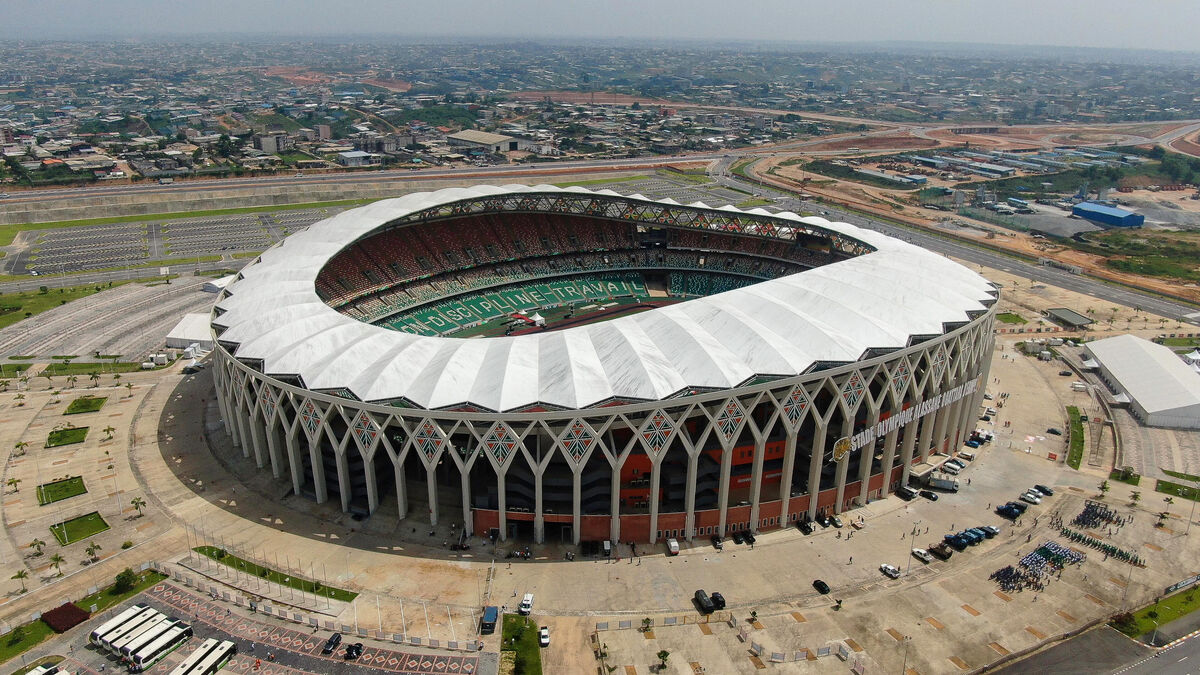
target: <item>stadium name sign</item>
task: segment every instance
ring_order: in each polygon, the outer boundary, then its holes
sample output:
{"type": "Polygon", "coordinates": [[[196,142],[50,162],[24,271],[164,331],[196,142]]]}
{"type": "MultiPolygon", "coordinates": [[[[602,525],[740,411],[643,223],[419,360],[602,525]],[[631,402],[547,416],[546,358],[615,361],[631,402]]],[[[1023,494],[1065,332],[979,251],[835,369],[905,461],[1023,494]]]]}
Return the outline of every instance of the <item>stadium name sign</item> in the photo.
{"type": "Polygon", "coordinates": [[[879,423],[867,428],[851,437],[851,449],[857,449],[874,442],[877,438],[885,436],[889,433],[955,402],[975,392],[977,388],[978,377],[921,402],[891,416],[879,423]]]}

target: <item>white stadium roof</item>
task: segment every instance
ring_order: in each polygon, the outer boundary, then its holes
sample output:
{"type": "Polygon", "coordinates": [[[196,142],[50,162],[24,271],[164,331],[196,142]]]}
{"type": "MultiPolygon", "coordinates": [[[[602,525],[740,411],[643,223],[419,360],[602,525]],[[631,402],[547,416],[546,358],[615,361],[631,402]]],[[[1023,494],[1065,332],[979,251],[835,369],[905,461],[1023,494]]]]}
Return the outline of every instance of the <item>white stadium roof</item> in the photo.
{"type": "MultiPolygon", "coordinates": [[[[870,348],[902,348],[913,335],[942,334],[945,323],[969,321],[968,312],[985,310],[995,291],[985,278],[937,254],[867,229],[791,213],[761,214],[821,227],[868,244],[875,252],[754,285],[604,322],[545,333],[483,339],[419,336],[364,323],[335,310],[318,297],[313,282],[326,261],[359,238],[402,216],[459,200],[519,192],[564,192],[624,197],[615,192],[546,186],[509,185],[454,188],[385,200],[340,213],[282,241],[241,272],[244,278],[230,284],[213,324],[225,329],[219,340],[236,344],[236,358],[261,360],[266,375],[299,375],[310,390],[345,388],[364,401],[388,401],[405,398],[424,408],[437,409],[467,404],[502,412],[539,404],[579,409],[612,399],[657,401],[689,388],[731,388],[760,375],[795,376],[819,361],[852,362],[870,348]]],[[[625,199],[652,201],[638,194],[625,199]]]]}

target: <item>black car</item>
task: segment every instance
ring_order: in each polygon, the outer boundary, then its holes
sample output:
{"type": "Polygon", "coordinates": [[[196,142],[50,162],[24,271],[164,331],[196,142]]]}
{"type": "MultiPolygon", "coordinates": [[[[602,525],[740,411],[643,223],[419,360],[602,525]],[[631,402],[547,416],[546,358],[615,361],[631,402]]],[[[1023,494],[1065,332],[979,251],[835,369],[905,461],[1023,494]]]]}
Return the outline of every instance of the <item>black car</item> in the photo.
{"type": "Polygon", "coordinates": [[[745,542],[752,545],[756,543],[756,538],[752,532],[748,531],[744,534],[745,542]]]}
{"type": "Polygon", "coordinates": [[[816,579],[812,584],[815,589],[821,594],[827,594],[830,592],[830,588],[827,583],[822,580],[816,579]]]}
{"type": "Polygon", "coordinates": [[[831,524],[831,518],[827,515],[820,515],[817,520],[818,524],[823,528],[828,528],[831,524]]]}
{"type": "Polygon", "coordinates": [[[356,642],[346,648],[344,656],[345,660],[354,660],[361,656],[363,652],[363,644],[360,642],[356,642]]]}
{"type": "Polygon", "coordinates": [[[722,537],[719,535],[715,534],[711,536],[711,542],[715,549],[719,550],[723,550],[723,544],[722,537]]]}
{"type": "Polygon", "coordinates": [[[731,536],[735,544],[743,544],[745,540],[743,534],[739,531],[734,531],[731,536]]]}
{"type": "Polygon", "coordinates": [[[989,422],[992,420],[991,416],[985,414],[979,418],[980,420],[985,422],[989,422]]]}
{"type": "Polygon", "coordinates": [[[701,590],[697,590],[695,593],[693,598],[698,610],[702,614],[709,614],[715,611],[715,607],[711,599],[705,591],[701,590]]]}
{"type": "Polygon", "coordinates": [[[1070,376],[1073,374],[1071,370],[1062,370],[1058,372],[1060,376],[1070,376]]]}
{"type": "Polygon", "coordinates": [[[1063,432],[1059,429],[1055,428],[1048,428],[1045,433],[1052,435],[1061,436],[1063,432]]]}
{"type": "Polygon", "coordinates": [[[716,610],[723,610],[726,606],[726,602],[723,596],[720,592],[712,592],[710,595],[710,600],[716,610]]]}
{"type": "Polygon", "coordinates": [[[809,521],[805,520],[797,521],[797,528],[805,535],[811,534],[814,530],[813,524],[809,521]]]}
{"type": "Polygon", "coordinates": [[[1051,496],[1054,494],[1054,490],[1047,486],[1038,484],[1033,487],[1046,496],[1051,496]]]}
{"type": "Polygon", "coordinates": [[[939,495],[929,490],[921,490],[919,493],[921,497],[925,498],[931,501],[936,501],[939,499],[939,495]]]}
{"type": "Polygon", "coordinates": [[[322,649],[322,653],[326,655],[333,654],[341,643],[342,641],[342,635],[339,633],[333,633],[327,640],[327,641],[322,649]]]}

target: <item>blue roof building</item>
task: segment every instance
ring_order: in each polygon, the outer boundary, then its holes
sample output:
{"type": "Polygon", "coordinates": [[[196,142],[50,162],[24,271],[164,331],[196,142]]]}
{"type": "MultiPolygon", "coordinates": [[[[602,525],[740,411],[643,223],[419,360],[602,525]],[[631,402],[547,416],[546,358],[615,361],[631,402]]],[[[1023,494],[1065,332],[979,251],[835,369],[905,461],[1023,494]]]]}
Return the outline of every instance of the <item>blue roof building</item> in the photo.
{"type": "Polygon", "coordinates": [[[1074,215],[1099,224],[1118,227],[1141,227],[1144,223],[1145,218],[1143,215],[1093,202],[1082,202],[1074,206],[1072,210],[1074,215]]]}

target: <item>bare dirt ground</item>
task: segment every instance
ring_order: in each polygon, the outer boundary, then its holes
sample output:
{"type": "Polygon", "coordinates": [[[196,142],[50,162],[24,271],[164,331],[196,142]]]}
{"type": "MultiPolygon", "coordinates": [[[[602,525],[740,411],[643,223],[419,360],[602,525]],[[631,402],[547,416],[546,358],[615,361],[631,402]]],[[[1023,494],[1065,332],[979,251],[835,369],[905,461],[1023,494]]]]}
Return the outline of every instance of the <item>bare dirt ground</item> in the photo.
{"type": "Polygon", "coordinates": [[[890,150],[937,147],[941,145],[938,141],[913,136],[907,132],[896,132],[886,135],[862,136],[841,136],[823,143],[806,146],[805,150],[809,153],[827,151],[839,151],[851,148],[860,148],[866,150],[890,150]]]}

